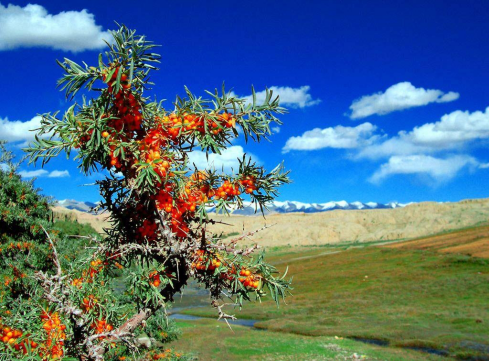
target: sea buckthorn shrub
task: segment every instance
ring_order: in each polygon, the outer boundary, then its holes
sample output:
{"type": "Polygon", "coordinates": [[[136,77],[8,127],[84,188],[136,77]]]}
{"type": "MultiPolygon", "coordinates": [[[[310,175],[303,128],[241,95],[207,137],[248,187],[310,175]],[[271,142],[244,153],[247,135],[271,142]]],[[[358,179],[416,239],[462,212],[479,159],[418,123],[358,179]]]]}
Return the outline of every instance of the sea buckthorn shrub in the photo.
{"type": "MultiPolygon", "coordinates": [[[[190,160],[193,153],[220,154],[240,135],[247,141],[261,141],[271,134],[270,124],[281,124],[276,115],[286,112],[279,105],[279,99],[266,89],[265,101],[258,103],[252,87],[252,100],[238,98],[223,88],[198,97],[188,89],[168,107],[148,94],[151,84],[150,77],[161,57],[153,51],[155,45],[122,25],[113,35],[107,51],[99,56],[97,66],[81,65],[68,59],[58,62],[65,73],[58,83],[72,102],[80,91],[84,95],[65,112],[44,114],[34,143],[26,149],[31,162],[40,161],[42,165],[63,152],[77,160],[83,173],[104,175],[97,183],[103,200],[99,207],[107,212],[111,225],[102,237],[87,240],[86,255],[70,262],[60,261],[55,242],[50,239],[51,269],[36,276],[44,292],[42,297],[51,305],[46,314],[53,318],[55,327],[47,330],[51,343],[51,356],[68,355],[85,360],[125,359],[138,353],[139,359],[173,359],[183,357],[175,351],[157,347],[173,338],[163,325],[167,321],[162,313],[191,279],[210,292],[210,301],[219,318],[234,318],[232,307],[242,307],[244,302],[270,297],[277,302],[289,294],[290,282],[265,260],[263,251],[257,254],[258,245],[243,247],[239,241],[254,234],[254,230],[227,241],[212,232],[209,226],[216,222],[208,214],[210,209],[225,213],[243,206],[246,199],[262,211],[278,194],[278,187],[290,181],[281,164],[269,172],[244,154],[233,169],[216,168],[211,164],[201,169],[190,160]],[[137,335],[145,333],[152,341],[149,352],[138,345],[137,335]],[[122,288],[118,282],[126,281],[122,288]]],[[[43,327],[48,320],[37,321],[43,327]]]]}
{"type": "MultiPolygon", "coordinates": [[[[24,181],[16,171],[18,164],[14,164],[12,154],[5,149],[4,141],[0,141],[0,310],[0,360],[31,359],[60,359],[63,355],[65,336],[64,332],[65,328],[58,313],[51,312],[52,304],[45,299],[36,277],[38,273],[54,272],[52,245],[48,239],[59,240],[61,231],[53,224],[50,199],[41,195],[38,189],[34,188],[32,181],[24,181]]],[[[76,256],[76,250],[71,249],[70,253],[76,256]]]]}

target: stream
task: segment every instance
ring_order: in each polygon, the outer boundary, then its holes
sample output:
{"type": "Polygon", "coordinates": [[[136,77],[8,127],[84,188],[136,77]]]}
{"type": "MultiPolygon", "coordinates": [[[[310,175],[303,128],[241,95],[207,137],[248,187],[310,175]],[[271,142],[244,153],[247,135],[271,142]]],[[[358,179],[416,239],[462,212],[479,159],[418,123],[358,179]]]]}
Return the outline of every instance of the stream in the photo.
{"type": "MultiPolygon", "coordinates": [[[[178,313],[174,313],[169,316],[169,318],[177,320],[199,320],[206,319],[211,320],[209,319],[215,320],[217,319],[212,318],[208,318],[202,317],[183,314],[178,313]]],[[[254,328],[254,324],[259,321],[256,320],[248,319],[238,319],[234,320],[228,320],[228,323],[233,326],[234,325],[244,326],[247,327],[254,328]]],[[[218,321],[221,322],[226,322],[224,321],[226,320],[222,319],[218,321]]],[[[260,329],[255,329],[258,330],[262,330],[260,329]]]]}
{"type": "MultiPolygon", "coordinates": [[[[210,307],[209,291],[199,288],[195,282],[191,282],[186,288],[181,297],[175,297],[174,305],[169,311],[169,318],[176,320],[190,321],[199,320],[217,320],[216,318],[195,316],[179,313],[184,310],[194,309],[204,307],[210,307]]],[[[357,341],[382,347],[396,347],[414,350],[429,354],[449,357],[451,352],[441,349],[435,349],[428,347],[393,346],[392,346],[385,340],[363,338],[361,337],[351,337],[350,339],[357,341]]],[[[248,319],[240,319],[238,314],[238,320],[227,320],[231,326],[235,325],[247,327],[251,329],[264,332],[268,329],[256,328],[253,326],[260,320],[248,319]]],[[[473,349],[488,353],[488,345],[473,343],[470,346],[466,345],[469,349],[473,349]]],[[[466,359],[472,361],[479,361],[488,360],[488,357],[474,357],[466,359]]],[[[226,322],[223,319],[218,322],[226,322]]]]}

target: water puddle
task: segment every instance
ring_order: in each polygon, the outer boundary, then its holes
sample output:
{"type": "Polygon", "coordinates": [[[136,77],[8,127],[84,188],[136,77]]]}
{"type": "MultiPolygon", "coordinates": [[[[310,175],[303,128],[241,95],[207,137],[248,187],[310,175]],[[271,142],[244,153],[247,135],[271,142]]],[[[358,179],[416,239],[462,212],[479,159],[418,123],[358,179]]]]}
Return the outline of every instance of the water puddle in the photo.
{"type": "MultiPolygon", "coordinates": [[[[405,349],[409,349],[426,353],[441,356],[449,356],[449,352],[445,351],[446,350],[435,349],[427,347],[420,347],[400,346],[396,346],[405,349]]],[[[390,346],[388,341],[384,340],[372,339],[357,337],[353,337],[350,339],[357,341],[378,346],[381,346],[386,347],[390,346]]]]}
{"type": "Polygon", "coordinates": [[[379,346],[389,346],[389,342],[384,340],[372,339],[357,337],[353,337],[350,339],[357,341],[363,342],[364,343],[371,344],[379,346]]]}

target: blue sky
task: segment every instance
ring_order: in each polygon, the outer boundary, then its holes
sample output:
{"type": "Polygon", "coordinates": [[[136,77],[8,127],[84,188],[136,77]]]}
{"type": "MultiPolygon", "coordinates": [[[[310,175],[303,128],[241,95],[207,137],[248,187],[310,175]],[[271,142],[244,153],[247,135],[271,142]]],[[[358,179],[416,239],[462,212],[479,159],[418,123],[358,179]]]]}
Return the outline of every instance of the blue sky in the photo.
{"type": "MultiPolygon", "coordinates": [[[[284,123],[269,143],[249,144],[237,139],[232,150],[214,162],[229,162],[243,150],[252,154],[269,170],[284,160],[294,182],[282,188],[279,199],[321,203],[333,200],[390,202],[431,201],[457,201],[462,199],[488,197],[489,182],[488,157],[489,53],[488,2],[482,1],[302,1],[252,1],[239,3],[227,1],[186,1],[132,2],[123,0],[116,2],[80,1],[47,1],[0,3],[0,65],[3,70],[1,87],[0,137],[11,141],[9,148],[21,155],[20,146],[33,137],[28,128],[38,124],[37,114],[67,109],[68,104],[55,84],[62,72],[54,60],[64,58],[95,64],[106,30],[115,28],[114,21],[125,24],[162,46],[158,50],[162,55],[161,70],[152,76],[155,86],[151,93],[170,104],[177,93],[182,95],[184,84],[197,93],[220,87],[223,81],[238,95],[248,96],[252,83],[257,90],[274,86],[290,113],[282,117],[284,123]]],[[[98,176],[84,177],[73,161],[60,157],[47,165],[44,170],[23,164],[21,168],[26,179],[37,173],[36,185],[57,199],[98,200],[97,188],[81,185],[93,182],[98,176]]]]}

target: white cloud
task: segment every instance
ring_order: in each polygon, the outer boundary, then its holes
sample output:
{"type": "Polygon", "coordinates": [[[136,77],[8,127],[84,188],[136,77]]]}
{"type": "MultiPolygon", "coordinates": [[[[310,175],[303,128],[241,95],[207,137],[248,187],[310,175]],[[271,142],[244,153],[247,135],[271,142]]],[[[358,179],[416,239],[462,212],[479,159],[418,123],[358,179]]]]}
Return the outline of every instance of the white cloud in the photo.
{"type": "Polygon", "coordinates": [[[455,177],[459,171],[466,167],[476,167],[479,165],[475,158],[465,155],[456,155],[443,159],[425,155],[411,155],[407,156],[393,156],[389,158],[388,162],[382,165],[371,177],[369,181],[373,183],[379,183],[387,177],[398,174],[426,175],[438,182],[446,181],[455,177]]]}
{"type": "Polygon", "coordinates": [[[351,119],[361,119],[375,114],[382,115],[397,111],[414,107],[423,106],[434,102],[438,103],[454,101],[459,98],[459,93],[453,92],[444,93],[440,90],[419,88],[414,87],[410,82],[401,82],[390,87],[384,92],[379,92],[374,94],[362,96],[361,98],[356,100],[351,104],[350,109],[353,112],[349,115],[351,119]]]}
{"type": "Polygon", "coordinates": [[[50,173],[49,172],[43,169],[39,169],[41,170],[27,171],[19,171],[19,175],[23,177],[24,178],[43,177],[50,173]]]}
{"type": "MultiPolygon", "coordinates": [[[[226,171],[230,171],[233,167],[234,171],[238,170],[239,163],[237,159],[238,158],[242,159],[243,155],[245,152],[242,146],[234,145],[224,150],[221,155],[215,154],[209,154],[208,159],[206,159],[206,153],[202,151],[198,151],[196,150],[189,153],[189,158],[190,164],[194,163],[199,170],[208,169],[214,167],[218,170],[224,169],[226,171]]],[[[251,156],[254,161],[260,163],[257,157],[250,153],[247,153],[247,156],[251,156]]]]}
{"type": "Polygon", "coordinates": [[[278,126],[274,126],[276,127],[272,127],[271,129],[273,133],[278,134],[280,133],[281,128],[278,126]]]}
{"type": "Polygon", "coordinates": [[[64,171],[56,170],[49,172],[43,169],[38,169],[40,170],[26,171],[20,171],[18,174],[24,178],[42,177],[55,178],[69,177],[70,176],[68,170],[62,170],[64,171]]]}
{"type": "Polygon", "coordinates": [[[9,121],[8,118],[0,118],[0,140],[5,140],[10,142],[27,141],[34,140],[35,132],[31,131],[32,130],[40,127],[41,116],[37,116],[26,122],[18,121],[9,121]]]}
{"type": "Polygon", "coordinates": [[[300,136],[289,138],[283,148],[283,153],[286,153],[292,150],[315,150],[325,148],[339,148],[350,149],[368,145],[375,141],[378,137],[373,134],[377,127],[370,123],[366,122],[355,127],[347,127],[341,126],[331,127],[323,129],[317,128],[307,131],[300,136]]]}
{"type": "Polygon", "coordinates": [[[453,150],[461,147],[467,142],[489,138],[489,108],[487,107],[485,112],[479,111],[471,112],[458,110],[442,116],[440,121],[433,123],[427,123],[415,128],[409,132],[405,131],[400,131],[398,135],[379,143],[370,144],[360,151],[358,155],[359,158],[371,158],[373,159],[386,157],[394,155],[407,155],[421,153],[432,153],[447,150],[453,150]]]}
{"type": "Polygon", "coordinates": [[[109,33],[103,30],[101,26],[95,24],[94,15],[89,13],[85,10],[79,11],[67,11],[56,14],[50,14],[42,5],[30,4],[23,7],[10,4],[6,7],[0,4],[0,50],[8,50],[23,47],[46,47],[75,52],[105,47],[103,39],[112,39],[109,33]]]}
{"type": "MultiPolygon", "coordinates": [[[[289,107],[294,108],[303,108],[319,104],[322,101],[319,99],[315,99],[309,94],[310,86],[302,86],[298,88],[294,88],[285,86],[272,86],[267,89],[272,90],[273,93],[272,97],[273,99],[279,95],[280,105],[289,107]]],[[[256,103],[261,104],[265,101],[266,91],[265,91],[256,92],[256,103]]],[[[247,103],[251,103],[253,99],[252,95],[245,96],[240,96],[238,97],[246,99],[247,103]]],[[[232,92],[232,95],[237,95],[232,92]]]]}
{"type": "Polygon", "coordinates": [[[407,135],[414,144],[427,145],[432,147],[445,148],[453,146],[463,142],[478,139],[485,139],[489,137],[489,110],[488,106],[484,112],[478,111],[472,112],[458,110],[446,115],[442,116],[440,121],[435,123],[428,123],[419,127],[415,127],[412,132],[407,135]]]}
{"type": "Polygon", "coordinates": [[[50,178],[59,178],[70,177],[68,170],[58,171],[60,170],[55,170],[51,172],[50,172],[48,176],[50,178]]]}

